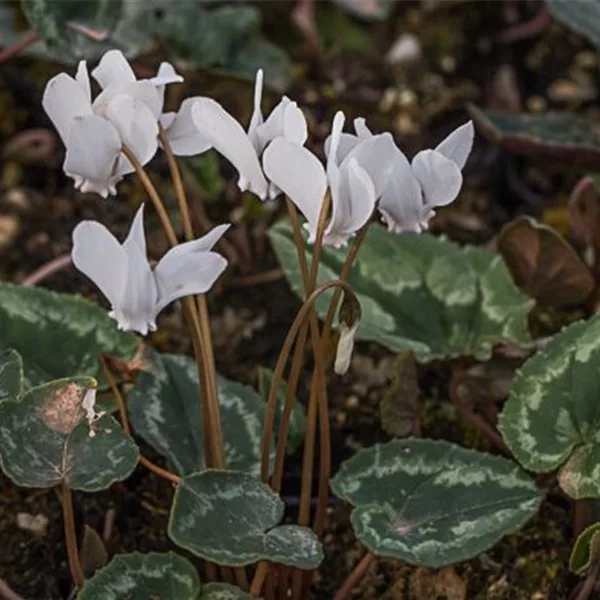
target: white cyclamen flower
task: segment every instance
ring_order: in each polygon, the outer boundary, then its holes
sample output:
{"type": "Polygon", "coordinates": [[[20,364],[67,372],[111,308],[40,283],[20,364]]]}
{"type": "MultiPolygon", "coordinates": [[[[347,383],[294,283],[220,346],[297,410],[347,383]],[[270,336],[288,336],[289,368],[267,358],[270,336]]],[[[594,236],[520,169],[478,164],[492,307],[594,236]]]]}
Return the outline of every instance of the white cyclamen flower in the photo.
{"type": "Polygon", "coordinates": [[[137,80],[131,67],[120,51],[113,50],[104,54],[97,67],[91,72],[103,91],[92,102],[90,81],[85,60],[79,63],[75,79],[63,72],[49,81],[44,92],[42,104],[67,148],[63,167],[66,174],[75,180],[75,186],[85,192],[95,192],[103,197],[116,193],[116,184],[127,174],[135,169],[121,152],[122,146],[127,146],[143,166],[155,155],[157,147],[158,121],[163,106],[165,85],[183,80],[168,63],[162,63],[156,77],[144,80],[137,80]]]}
{"type": "MultiPolygon", "coordinates": [[[[317,157],[304,147],[280,137],[270,143],[263,155],[263,164],[267,177],[290,198],[307,219],[305,226],[309,233],[309,242],[314,243],[319,217],[324,197],[328,187],[331,195],[331,216],[325,229],[323,243],[337,247],[345,245],[349,237],[355,234],[368,220],[374,210],[376,194],[374,184],[367,172],[348,148],[350,141],[354,150],[359,150],[363,142],[354,143],[353,137],[342,133],[344,118],[343,112],[338,112],[333,119],[331,139],[326,168],[325,170],[317,157]]],[[[372,145],[371,140],[365,140],[366,144],[372,145]]]]}
{"type": "Polygon", "coordinates": [[[363,119],[355,119],[356,135],[344,134],[341,146],[343,156],[355,158],[370,176],[375,186],[378,208],[390,231],[400,232],[410,231],[419,233],[427,227],[436,207],[448,205],[456,198],[462,186],[462,171],[472,147],[474,132],[473,123],[469,121],[456,129],[433,150],[424,150],[416,154],[411,164],[396,145],[389,133],[373,135],[366,126],[363,119]]]}
{"type": "Polygon", "coordinates": [[[137,212],[128,235],[123,244],[119,243],[106,227],[95,221],[84,221],[77,225],[73,233],[73,244],[72,257],[75,267],[92,280],[111,304],[110,316],[115,319],[120,330],[133,330],[145,335],[150,331],[156,330],[156,316],[170,303],[185,296],[207,292],[227,266],[226,259],[211,250],[230,225],[217,226],[202,238],[178,245],[169,250],[152,270],[148,261],[143,223],[143,204],[137,212]]]}
{"type": "Polygon", "coordinates": [[[301,146],[307,139],[307,126],[304,116],[296,103],[284,96],[265,121],[260,108],[263,85],[263,71],[259,70],[256,77],[254,96],[254,109],[248,132],[217,102],[211,98],[201,97],[189,98],[183,102],[178,113],[167,113],[160,119],[166,130],[167,136],[175,154],[184,155],[194,155],[205,151],[212,147],[225,157],[235,167],[239,174],[238,186],[241,191],[251,191],[264,200],[267,196],[274,197],[278,192],[265,178],[260,162],[260,157],[267,145],[274,139],[282,137],[301,146]]]}

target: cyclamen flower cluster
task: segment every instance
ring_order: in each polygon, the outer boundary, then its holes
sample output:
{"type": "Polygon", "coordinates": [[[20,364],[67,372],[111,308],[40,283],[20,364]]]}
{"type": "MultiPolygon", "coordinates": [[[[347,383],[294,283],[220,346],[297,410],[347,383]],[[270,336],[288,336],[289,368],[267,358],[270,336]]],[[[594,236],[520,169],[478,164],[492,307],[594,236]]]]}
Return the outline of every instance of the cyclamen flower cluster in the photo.
{"type": "MultiPolygon", "coordinates": [[[[354,134],[343,132],[345,115],[338,111],[333,120],[331,134],[325,143],[326,165],[304,146],[307,139],[307,122],[297,103],[284,96],[265,119],[261,110],[263,74],[259,69],[255,83],[253,112],[247,131],[217,101],[203,96],[184,99],[177,113],[163,113],[165,85],[184,80],[169,63],[162,63],[155,78],[138,80],[121,51],[107,51],[91,74],[103,91],[92,101],[86,62],[81,61],[74,79],[63,72],[48,82],[42,103],[66,146],[64,172],[75,180],[76,187],[105,197],[116,192],[116,184],[135,169],[123,152],[125,147],[143,166],[153,158],[159,146],[159,132],[162,127],[174,154],[189,157],[214,148],[234,166],[239,173],[238,186],[241,191],[251,191],[263,200],[285,193],[305,217],[310,243],[315,240],[320,212],[327,193],[331,196],[331,211],[322,243],[340,248],[378,212],[390,231],[419,233],[427,228],[436,207],[448,205],[456,198],[462,185],[462,171],[471,150],[474,132],[472,122],[464,123],[433,149],[420,151],[410,164],[389,133],[373,134],[361,118],[354,120],[354,134]]],[[[121,329],[134,329],[143,334],[155,328],[155,315],[174,299],[208,290],[226,266],[226,260],[210,251],[228,226],[217,228],[203,238],[173,248],[152,272],[147,261],[143,229],[143,214],[140,208],[127,239],[121,246],[102,225],[89,222],[78,225],[74,233],[73,263],[96,283],[112,305],[112,314],[121,329]],[[111,270],[118,263],[118,273],[111,270]]]]}

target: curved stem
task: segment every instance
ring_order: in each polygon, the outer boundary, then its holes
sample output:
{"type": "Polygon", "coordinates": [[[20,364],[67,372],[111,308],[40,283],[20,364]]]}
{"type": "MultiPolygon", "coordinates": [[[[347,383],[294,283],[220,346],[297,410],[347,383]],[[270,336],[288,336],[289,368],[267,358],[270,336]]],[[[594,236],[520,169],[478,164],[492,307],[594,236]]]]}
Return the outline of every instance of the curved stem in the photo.
{"type": "Polygon", "coordinates": [[[258,565],[250,587],[250,594],[256,596],[260,596],[260,594],[269,570],[269,563],[266,561],[261,561],[258,565]]]}
{"type": "Polygon", "coordinates": [[[46,263],[25,277],[21,283],[22,286],[31,287],[36,285],[45,279],[67,267],[72,264],[71,253],[59,256],[46,263]]]}
{"type": "Polygon", "coordinates": [[[75,586],[80,589],[84,585],[85,579],[80,560],[76,535],[72,497],[71,491],[63,481],[62,488],[62,503],[67,554],[68,556],[68,563],[75,586]]]}
{"type": "Polygon", "coordinates": [[[140,464],[155,474],[169,481],[175,485],[179,484],[181,480],[179,476],[172,472],[157,465],[148,459],[144,456],[140,454],[139,460],[140,464]]]}
{"type": "Polygon", "coordinates": [[[346,600],[350,595],[356,585],[364,576],[371,565],[375,561],[375,557],[372,553],[367,552],[355,567],[342,586],[335,595],[333,600],[346,600]]]}

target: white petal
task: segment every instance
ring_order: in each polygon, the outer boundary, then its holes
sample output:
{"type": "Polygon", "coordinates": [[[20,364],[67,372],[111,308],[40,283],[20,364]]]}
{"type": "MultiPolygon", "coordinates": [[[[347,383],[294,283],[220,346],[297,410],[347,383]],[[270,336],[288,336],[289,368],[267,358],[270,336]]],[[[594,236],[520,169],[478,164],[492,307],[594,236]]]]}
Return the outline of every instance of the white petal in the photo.
{"type": "Polygon", "coordinates": [[[136,81],[135,75],[131,67],[121,51],[117,50],[110,50],[104,54],[96,68],[91,72],[94,78],[103,89],[114,83],[125,84],[136,81]]]}
{"type": "Polygon", "coordinates": [[[175,155],[182,156],[191,156],[199,154],[208,150],[211,148],[211,143],[198,131],[192,115],[192,107],[197,98],[188,98],[183,101],[177,114],[171,113],[161,115],[161,122],[166,129],[167,136],[172,150],[175,155]]]}
{"type": "Polygon", "coordinates": [[[43,107],[56,128],[63,142],[67,144],[72,126],[76,117],[82,117],[92,114],[92,109],[83,87],[74,79],[65,73],[60,73],[49,81],[45,89],[42,101],[43,107]]]}
{"type": "Polygon", "coordinates": [[[450,134],[437,146],[435,150],[443,155],[457,164],[459,169],[463,169],[466,162],[471,151],[474,137],[474,127],[472,121],[468,122],[457,128],[450,134]]]}
{"type": "Polygon", "coordinates": [[[330,137],[330,143],[327,155],[327,168],[328,172],[331,164],[336,165],[342,164],[338,154],[338,149],[340,145],[340,141],[345,120],[345,116],[342,111],[338,111],[335,115],[332,124],[332,129],[330,137]]]}
{"type": "Polygon", "coordinates": [[[304,147],[279,137],[269,144],[263,154],[263,165],[267,177],[291,199],[308,221],[309,230],[313,236],[316,228],[322,204],[327,188],[327,178],[322,165],[316,156],[304,147]]]}
{"type": "Polygon", "coordinates": [[[339,375],[342,375],[346,373],[349,367],[354,345],[354,337],[360,321],[358,320],[350,327],[343,322],[340,323],[340,335],[338,343],[334,365],[334,372],[339,375]]]}
{"type": "Polygon", "coordinates": [[[340,166],[340,185],[337,193],[332,189],[332,215],[324,236],[324,243],[338,247],[345,245],[349,237],[354,234],[368,221],[375,207],[375,189],[373,183],[367,173],[352,156],[351,157],[340,166]]]}
{"type": "Polygon", "coordinates": [[[144,203],[142,203],[136,212],[127,236],[123,244],[123,249],[127,252],[134,246],[138,248],[141,254],[145,256],[147,255],[147,250],[144,229],[144,203]]]}
{"type": "Polygon", "coordinates": [[[154,272],[158,292],[158,301],[156,307],[156,315],[166,306],[175,300],[189,295],[202,294],[208,292],[216,280],[227,267],[227,260],[216,252],[195,252],[181,255],[177,258],[168,262],[160,261],[154,272]]]}
{"type": "MultiPolygon", "coordinates": [[[[337,164],[340,164],[355,147],[362,141],[372,136],[371,132],[369,131],[364,122],[364,118],[358,118],[354,120],[354,124],[356,135],[342,132],[339,139],[339,144],[336,157],[337,159],[337,164]]],[[[324,150],[325,148],[325,154],[328,158],[331,141],[331,134],[325,141],[324,150]]]]}
{"type": "Polygon", "coordinates": [[[457,197],[462,185],[462,175],[460,169],[456,163],[435,150],[425,150],[420,152],[413,158],[412,165],[413,171],[422,188],[424,204],[430,207],[444,206],[450,203],[457,197]]]}
{"type": "Polygon", "coordinates": [[[76,74],[75,79],[82,89],[83,90],[87,100],[87,103],[91,105],[91,90],[90,81],[87,69],[87,65],[85,60],[81,60],[78,65],[76,74]]]}
{"type": "Polygon", "coordinates": [[[180,83],[184,81],[183,77],[177,73],[171,63],[162,61],[156,75],[149,80],[154,86],[162,86],[174,83],[180,83]]]}
{"type": "Polygon", "coordinates": [[[256,74],[254,90],[253,113],[249,125],[248,132],[248,136],[257,153],[261,152],[260,143],[257,131],[258,127],[263,124],[263,116],[261,111],[261,107],[263,86],[263,70],[259,69],[256,74]]]}
{"type": "Polygon", "coordinates": [[[215,149],[231,162],[238,171],[240,176],[238,186],[242,191],[250,190],[263,199],[267,197],[268,184],[261,170],[258,157],[250,140],[240,124],[215,101],[209,98],[197,98],[192,109],[192,116],[200,133],[206,137],[215,149]]]}
{"type": "Polygon", "coordinates": [[[182,257],[189,254],[204,252],[209,252],[222,237],[229,228],[231,224],[223,224],[216,227],[200,238],[174,246],[164,255],[158,264],[157,268],[162,264],[164,269],[168,269],[170,261],[178,260],[182,257]]]}
{"type": "Polygon", "coordinates": [[[124,292],[127,266],[127,258],[124,250],[117,240],[106,227],[95,221],[83,221],[77,225],[72,234],[73,243],[72,258],[75,267],[93,281],[113,307],[120,303],[124,292]]]}
{"type": "Polygon", "coordinates": [[[115,193],[114,187],[119,178],[114,173],[116,163],[121,151],[121,139],[116,129],[111,123],[99,116],[77,117],[69,135],[64,165],[65,174],[76,179],[76,185],[84,192],[95,192],[105,197],[110,193],[115,193]]]}
{"type": "Polygon", "coordinates": [[[296,102],[291,102],[284,108],[283,123],[283,136],[290,141],[294,142],[301,145],[305,143],[308,136],[307,125],[306,120],[302,111],[297,105],[296,102]]]}
{"type": "Polygon", "coordinates": [[[365,119],[361,117],[354,119],[354,126],[356,134],[359,138],[363,139],[367,139],[373,136],[373,134],[370,130],[366,125],[365,119]]]}

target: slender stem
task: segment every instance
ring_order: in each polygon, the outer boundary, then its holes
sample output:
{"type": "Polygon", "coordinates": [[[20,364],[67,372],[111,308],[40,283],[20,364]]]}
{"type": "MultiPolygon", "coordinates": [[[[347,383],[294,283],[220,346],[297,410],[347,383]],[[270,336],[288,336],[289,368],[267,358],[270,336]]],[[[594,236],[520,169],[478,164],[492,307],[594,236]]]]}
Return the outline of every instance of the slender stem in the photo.
{"type": "Polygon", "coordinates": [[[139,462],[150,471],[176,485],[180,483],[181,479],[179,476],[157,465],[142,455],[139,456],[139,462]]]}
{"type": "Polygon", "coordinates": [[[11,588],[8,584],[4,579],[0,578],[0,598],[3,600],[25,600],[24,598],[13,590],[11,588]]]}
{"type": "Polygon", "coordinates": [[[371,565],[375,561],[375,557],[372,553],[367,552],[355,567],[342,586],[335,595],[333,600],[346,600],[350,595],[356,585],[364,576],[371,565]]]}
{"type": "Polygon", "coordinates": [[[79,590],[84,584],[85,579],[80,560],[76,535],[72,497],[71,491],[63,481],[62,488],[62,503],[67,554],[68,556],[68,562],[74,584],[79,590]]]}
{"type": "Polygon", "coordinates": [[[245,569],[244,567],[237,567],[233,569],[235,578],[237,584],[242,590],[247,591],[249,588],[249,584],[245,569]]]}
{"type": "Polygon", "coordinates": [[[269,571],[269,563],[266,561],[261,561],[258,565],[251,584],[250,589],[250,595],[259,596],[261,592],[267,575],[269,571]]]}
{"type": "Polygon", "coordinates": [[[60,271],[72,264],[71,254],[67,254],[55,258],[51,260],[25,277],[21,283],[22,286],[34,286],[55,273],[60,271]]]}
{"type": "Polygon", "coordinates": [[[41,39],[35,31],[32,30],[23,36],[23,38],[12,45],[0,51],[0,65],[2,64],[26,48],[36,43],[41,39]]]}

